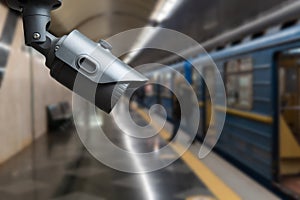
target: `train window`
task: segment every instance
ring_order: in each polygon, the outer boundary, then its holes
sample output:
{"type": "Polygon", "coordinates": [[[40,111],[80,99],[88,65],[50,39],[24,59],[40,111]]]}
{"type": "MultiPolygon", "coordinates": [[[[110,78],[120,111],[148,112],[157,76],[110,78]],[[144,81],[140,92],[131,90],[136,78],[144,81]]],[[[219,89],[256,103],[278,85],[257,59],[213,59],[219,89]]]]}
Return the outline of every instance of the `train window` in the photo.
{"type": "Polygon", "coordinates": [[[240,70],[243,71],[248,71],[252,70],[252,59],[250,58],[247,58],[240,60],[240,70]]]}
{"type": "Polygon", "coordinates": [[[238,72],[239,71],[239,67],[238,62],[237,60],[232,60],[228,62],[227,65],[227,72],[230,73],[238,72]]]}
{"type": "Polygon", "coordinates": [[[251,108],[252,106],[252,86],[251,88],[252,80],[252,72],[251,74],[241,75],[240,74],[239,81],[239,105],[245,108],[251,108]]]}
{"type": "Polygon", "coordinates": [[[236,76],[228,76],[227,79],[226,83],[227,95],[227,101],[229,106],[232,106],[237,104],[238,102],[238,80],[236,76]]]}
{"type": "Polygon", "coordinates": [[[234,60],[228,61],[225,67],[225,83],[227,95],[227,102],[229,107],[245,109],[250,109],[252,108],[253,100],[253,89],[252,85],[253,79],[253,71],[252,73],[253,66],[252,59],[250,58],[243,58],[245,59],[234,60]]]}

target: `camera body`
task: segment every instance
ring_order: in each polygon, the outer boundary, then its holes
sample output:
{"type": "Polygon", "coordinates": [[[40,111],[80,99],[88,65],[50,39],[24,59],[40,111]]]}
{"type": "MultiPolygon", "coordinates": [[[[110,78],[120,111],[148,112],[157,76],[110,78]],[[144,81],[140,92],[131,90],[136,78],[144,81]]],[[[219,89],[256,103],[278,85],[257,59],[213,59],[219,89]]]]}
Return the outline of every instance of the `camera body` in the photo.
{"type": "Polygon", "coordinates": [[[128,88],[136,88],[144,84],[148,79],[124,63],[113,55],[108,47],[100,43],[96,43],[90,40],[79,32],[74,30],[67,36],[63,37],[56,42],[55,47],[46,57],[48,57],[46,64],[50,69],[51,76],[63,85],[77,93],[96,105],[100,109],[108,113],[110,112],[119,99],[128,88]]]}

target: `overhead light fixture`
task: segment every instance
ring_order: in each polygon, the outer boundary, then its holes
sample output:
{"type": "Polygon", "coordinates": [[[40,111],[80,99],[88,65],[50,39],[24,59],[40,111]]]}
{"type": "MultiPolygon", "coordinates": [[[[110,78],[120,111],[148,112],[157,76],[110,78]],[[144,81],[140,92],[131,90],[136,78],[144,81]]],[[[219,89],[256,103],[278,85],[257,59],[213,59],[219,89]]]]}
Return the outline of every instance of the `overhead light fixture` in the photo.
{"type": "MultiPolygon", "coordinates": [[[[150,22],[154,22],[159,24],[167,19],[171,16],[172,16],[175,11],[183,1],[184,0],[159,0],[155,7],[154,11],[153,12],[150,17],[150,22]]],[[[123,60],[123,62],[127,63],[127,64],[131,62],[133,59],[139,55],[142,49],[144,49],[147,44],[154,38],[158,31],[158,29],[148,28],[150,29],[146,29],[142,31],[136,42],[134,44],[132,48],[132,52],[128,54],[127,55],[123,60]]]]}
{"type": "Polygon", "coordinates": [[[173,14],[179,6],[183,1],[184,0],[159,0],[159,1],[156,6],[153,13],[151,15],[150,20],[155,22],[160,23],[164,21],[169,18],[169,17],[173,15],[173,14]]]}

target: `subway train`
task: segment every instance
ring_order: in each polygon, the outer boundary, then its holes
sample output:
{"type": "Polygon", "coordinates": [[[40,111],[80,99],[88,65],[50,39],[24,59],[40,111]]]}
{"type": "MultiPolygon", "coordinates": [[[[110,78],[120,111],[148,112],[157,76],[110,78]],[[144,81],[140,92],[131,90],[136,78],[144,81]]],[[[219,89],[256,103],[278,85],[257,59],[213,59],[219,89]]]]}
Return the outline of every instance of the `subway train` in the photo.
{"type": "MultiPolygon", "coordinates": [[[[269,188],[282,194],[286,194],[295,198],[299,198],[300,192],[297,188],[297,183],[300,179],[300,70],[300,25],[298,19],[289,20],[266,29],[261,29],[257,32],[222,46],[216,45],[209,53],[216,65],[222,76],[225,87],[227,99],[227,108],[217,105],[211,108],[211,99],[220,94],[216,92],[209,93],[207,88],[211,83],[213,89],[216,72],[211,66],[206,66],[202,53],[187,60],[181,61],[168,65],[181,73],[192,86],[198,98],[201,116],[197,137],[200,141],[204,139],[208,127],[214,120],[212,109],[216,112],[226,112],[226,119],[222,133],[214,150],[232,163],[269,188]],[[201,65],[203,61],[203,68],[202,74],[207,77],[208,82],[204,83],[203,78],[191,67],[196,63],[201,65]]],[[[157,103],[163,105],[167,112],[169,121],[172,121],[172,93],[167,89],[158,85],[148,85],[144,87],[145,97],[142,103],[148,107],[157,103]]],[[[172,72],[166,73],[160,73],[165,68],[157,68],[148,75],[150,79],[170,86],[176,84],[176,78],[172,72]]]]}

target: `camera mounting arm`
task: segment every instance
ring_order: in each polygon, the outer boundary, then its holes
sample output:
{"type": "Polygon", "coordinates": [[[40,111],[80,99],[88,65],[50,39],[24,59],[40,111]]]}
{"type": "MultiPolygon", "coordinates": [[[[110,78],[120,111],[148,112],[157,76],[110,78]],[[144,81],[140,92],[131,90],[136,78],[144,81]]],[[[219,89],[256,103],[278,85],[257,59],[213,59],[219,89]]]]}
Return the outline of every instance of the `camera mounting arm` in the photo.
{"type": "Polygon", "coordinates": [[[50,25],[51,19],[51,11],[60,7],[62,3],[61,0],[6,0],[9,7],[22,13],[25,38],[25,43],[30,46],[34,43],[39,43],[46,42],[47,34],[50,25]]]}
{"type": "Polygon", "coordinates": [[[61,6],[62,0],[6,0],[9,7],[22,13],[25,38],[26,45],[31,46],[41,53],[46,57],[46,64],[50,70],[51,76],[63,85],[93,103],[102,110],[109,113],[120,98],[128,88],[137,88],[143,85],[148,79],[124,63],[112,54],[110,45],[102,40],[98,43],[96,43],[86,37],[76,30],[73,31],[68,35],[58,38],[48,32],[51,20],[50,12],[61,6]],[[78,77],[81,81],[79,85],[84,86],[79,90],[73,88],[78,77]],[[96,92],[91,92],[92,88],[96,88],[96,92]]]}
{"type": "Polygon", "coordinates": [[[54,54],[50,55],[51,52],[54,52],[55,46],[59,39],[54,36],[48,32],[50,26],[51,20],[51,11],[59,8],[62,4],[62,0],[6,0],[9,7],[14,10],[18,11],[22,14],[25,44],[34,48],[45,56],[47,61],[47,67],[50,62],[49,60],[54,60],[54,54]]]}

